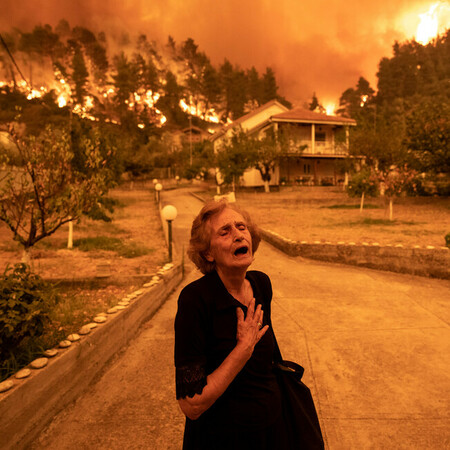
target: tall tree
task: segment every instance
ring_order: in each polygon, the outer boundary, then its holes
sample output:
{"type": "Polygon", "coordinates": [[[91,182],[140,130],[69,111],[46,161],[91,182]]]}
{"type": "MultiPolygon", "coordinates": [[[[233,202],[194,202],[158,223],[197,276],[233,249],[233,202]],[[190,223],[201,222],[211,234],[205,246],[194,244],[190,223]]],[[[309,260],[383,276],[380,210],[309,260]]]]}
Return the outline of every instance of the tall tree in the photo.
{"type": "Polygon", "coordinates": [[[72,62],[72,78],[74,85],[74,102],[82,105],[84,102],[84,98],[87,93],[87,88],[88,78],[89,74],[86,66],[82,50],[79,46],[75,46],[72,62]]]}
{"type": "Polygon", "coordinates": [[[89,178],[85,173],[75,170],[72,164],[73,155],[68,134],[48,127],[39,137],[20,138],[12,126],[9,130],[22,162],[19,170],[11,168],[3,160],[7,173],[7,179],[3,180],[0,190],[0,220],[4,222],[12,232],[15,240],[21,244],[24,250],[24,262],[29,259],[29,249],[39,241],[52,234],[64,224],[79,217],[90,210],[107,190],[105,175],[105,163],[98,150],[98,144],[90,140],[84,142],[85,161],[90,171],[89,178]]]}

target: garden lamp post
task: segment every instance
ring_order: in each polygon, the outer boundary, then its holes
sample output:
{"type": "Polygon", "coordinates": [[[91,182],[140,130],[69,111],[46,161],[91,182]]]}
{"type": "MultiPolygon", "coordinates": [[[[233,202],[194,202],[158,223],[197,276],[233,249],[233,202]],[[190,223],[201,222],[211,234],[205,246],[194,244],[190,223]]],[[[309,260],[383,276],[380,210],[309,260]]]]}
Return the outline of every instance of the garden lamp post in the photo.
{"type": "Polygon", "coordinates": [[[155,185],[156,199],[158,206],[160,203],[160,192],[163,188],[162,184],[158,183],[156,184],[155,185]]]}
{"type": "Polygon", "coordinates": [[[171,205],[166,205],[162,210],[162,215],[163,219],[167,221],[168,225],[168,242],[169,258],[169,262],[173,261],[172,260],[172,222],[177,216],[177,210],[175,206],[171,205]]]}

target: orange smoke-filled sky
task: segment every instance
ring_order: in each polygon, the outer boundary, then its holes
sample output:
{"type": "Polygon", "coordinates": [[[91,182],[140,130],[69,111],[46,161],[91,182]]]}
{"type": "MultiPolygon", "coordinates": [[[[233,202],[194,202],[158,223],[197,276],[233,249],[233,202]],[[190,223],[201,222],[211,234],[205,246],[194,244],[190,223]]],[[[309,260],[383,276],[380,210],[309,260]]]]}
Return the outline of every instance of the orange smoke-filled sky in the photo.
{"type": "MultiPolygon", "coordinates": [[[[36,25],[48,23],[54,26],[64,17],[72,26],[81,25],[96,31],[111,33],[127,32],[131,35],[144,32],[149,39],[165,43],[169,34],[179,43],[191,37],[216,65],[226,58],[244,68],[256,67],[262,73],[268,65],[275,70],[281,94],[296,105],[309,100],[315,92],[322,104],[337,103],[344,89],[355,86],[360,76],[364,76],[375,89],[378,61],[385,56],[390,57],[394,40],[405,41],[414,37],[420,20],[419,15],[425,13],[435,1],[413,0],[225,0],[218,2],[207,0],[52,0],[32,1],[2,0],[0,31],[7,31],[13,27],[29,30],[36,25]]],[[[441,17],[441,30],[449,26],[449,2],[441,2],[441,11],[445,11],[445,17],[441,17]]]]}

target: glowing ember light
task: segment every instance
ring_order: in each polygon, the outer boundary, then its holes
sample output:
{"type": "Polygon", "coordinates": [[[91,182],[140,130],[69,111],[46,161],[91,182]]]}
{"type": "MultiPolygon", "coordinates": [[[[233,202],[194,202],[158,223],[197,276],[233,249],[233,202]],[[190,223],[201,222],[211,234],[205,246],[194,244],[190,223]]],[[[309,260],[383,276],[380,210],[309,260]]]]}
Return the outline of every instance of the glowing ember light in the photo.
{"type": "Polygon", "coordinates": [[[28,94],[27,97],[28,100],[30,100],[34,98],[38,98],[42,97],[43,93],[41,90],[31,89],[28,94]]]}
{"type": "Polygon", "coordinates": [[[329,115],[334,115],[335,109],[335,104],[331,103],[326,105],[325,106],[326,114],[329,115]]]}
{"type": "Polygon", "coordinates": [[[368,95],[362,95],[361,98],[360,107],[364,107],[364,106],[368,99],[368,95]]]}
{"type": "Polygon", "coordinates": [[[94,106],[94,98],[90,96],[87,96],[85,99],[85,107],[88,108],[93,108],[94,106]]]}
{"type": "Polygon", "coordinates": [[[61,94],[58,98],[57,100],[58,104],[59,107],[62,108],[66,106],[67,105],[67,101],[65,97],[61,94]]]}
{"type": "Polygon", "coordinates": [[[138,124],[138,127],[142,129],[146,128],[145,127],[145,125],[143,124],[138,124]]]}
{"type": "Polygon", "coordinates": [[[417,28],[417,32],[416,41],[424,45],[427,44],[430,40],[436,36],[438,31],[438,20],[436,10],[439,5],[440,4],[436,3],[431,6],[428,12],[419,15],[420,19],[420,22],[417,28]]]}
{"type": "Polygon", "coordinates": [[[445,31],[450,25],[450,5],[446,2],[438,2],[431,5],[428,11],[422,14],[419,14],[420,22],[417,27],[415,40],[423,45],[425,45],[433,39],[441,32],[445,31]]]}
{"type": "Polygon", "coordinates": [[[59,80],[61,84],[65,84],[66,83],[64,79],[61,79],[59,80]]]}

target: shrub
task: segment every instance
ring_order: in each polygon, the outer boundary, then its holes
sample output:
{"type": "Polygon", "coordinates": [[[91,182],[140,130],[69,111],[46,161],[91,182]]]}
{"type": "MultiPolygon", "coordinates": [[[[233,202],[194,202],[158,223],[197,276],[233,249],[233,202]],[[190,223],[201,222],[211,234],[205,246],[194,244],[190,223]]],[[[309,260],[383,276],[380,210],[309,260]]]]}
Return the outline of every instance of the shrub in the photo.
{"type": "Polygon", "coordinates": [[[371,171],[369,167],[363,169],[359,172],[353,175],[347,189],[349,196],[355,197],[359,197],[364,193],[365,195],[374,197],[378,195],[379,189],[378,181],[376,178],[375,173],[371,171]]]}
{"type": "Polygon", "coordinates": [[[320,184],[323,186],[332,186],[334,185],[334,181],[333,177],[323,177],[322,179],[321,177],[320,184]]]}
{"type": "Polygon", "coordinates": [[[49,308],[58,300],[52,287],[37,275],[32,273],[28,265],[21,263],[12,267],[8,266],[0,279],[0,360],[4,361],[10,358],[27,337],[36,337],[42,334],[45,324],[49,319],[49,308]]]}
{"type": "Polygon", "coordinates": [[[450,231],[445,237],[446,246],[450,248],[450,231]]]}

